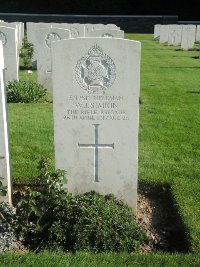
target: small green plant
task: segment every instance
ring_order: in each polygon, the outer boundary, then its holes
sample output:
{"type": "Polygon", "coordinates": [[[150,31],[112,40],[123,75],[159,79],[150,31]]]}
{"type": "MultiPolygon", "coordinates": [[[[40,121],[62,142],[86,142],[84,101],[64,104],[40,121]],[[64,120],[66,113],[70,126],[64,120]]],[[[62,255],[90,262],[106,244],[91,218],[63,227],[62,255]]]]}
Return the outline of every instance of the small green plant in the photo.
{"type": "Polygon", "coordinates": [[[74,196],[68,192],[63,188],[63,184],[66,183],[65,172],[60,170],[50,173],[46,162],[41,161],[39,165],[41,170],[41,174],[39,178],[43,185],[42,190],[38,191],[26,187],[26,193],[17,206],[17,212],[20,221],[17,227],[17,231],[19,235],[24,237],[26,245],[35,251],[46,250],[79,251],[96,252],[102,252],[111,251],[116,252],[125,251],[129,252],[136,251],[141,243],[146,239],[145,235],[136,222],[129,207],[111,195],[105,196],[92,192],[81,195],[74,196]]]}
{"type": "Polygon", "coordinates": [[[0,196],[6,196],[7,192],[7,187],[3,185],[2,179],[3,180],[5,179],[1,177],[0,178],[0,196]]]}
{"type": "Polygon", "coordinates": [[[41,85],[35,82],[31,81],[10,81],[6,87],[7,97],[7,102],[10,103],[33,103],[40,102],[44,101],[46,94],[46,89],[41,85]]]}
{"type": "MultiPolygon", "coordinates": [[[[0,204],[0,220],[1,224],[3,223],[7,225],[8,226],[10,226],[9,222],[10,222],[6,212],[7,210],[5,208],[5,204],[6,203],[2,202],[0,204]]],[[[2,177],[0,177],[0,197],[2,197],[6,196],[7,192],[7,186],[4,186],[2,180],[4,180],[4,178],[2,177]]],[[[3,157],[0,157],[0,159],[3,159],[3,157]]]]}
{"type": "Polygon", "coordinates": [[[22,60],[23,65],[23,69],[28,69],[32,68],[32,60],[34,51],[33,44],[29,43],[26,36],[25,36],[23,40],[23,42],[22,47],[20,52],[20,56],[22,60]]]}
{"type": "Polygon", "coordinates": [[[76,222],[74,228],[76,238],[75,249],[77,251],[85,251],[97,253],[98,252],[133,252],[138,250],[140,245],[145,239],[145,234],[137,224],[131,209],[121,201],[117,200],[113,195],[101,195],[95,192],[90,192],[75,197],[77,204],[76,213],[76,222]]]}

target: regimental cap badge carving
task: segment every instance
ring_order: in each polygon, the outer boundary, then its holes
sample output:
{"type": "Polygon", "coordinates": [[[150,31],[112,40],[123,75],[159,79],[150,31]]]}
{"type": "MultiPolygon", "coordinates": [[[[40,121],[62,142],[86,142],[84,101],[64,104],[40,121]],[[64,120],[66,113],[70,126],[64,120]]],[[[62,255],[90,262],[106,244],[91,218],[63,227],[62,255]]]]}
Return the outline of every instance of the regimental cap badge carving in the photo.
{"type": "Polygon", "coordinates": [[[2,32],[0,30],[0,39],[2,42],[3,46],[5,46],[7,42],[7,40],[6,35],[2,32]]]}
{"type": "Polygon", "coordinates": [[[51,48],[51,45],[52,41],[56,41],[61,40],[61,37],[56,33],[53,32],[48,34],[47,35],[45,39],[45,43],[48,48],[51,48]]]}
{"type": "Polygon", "coordinates": [[[75,78],[78,83],[80,86],[82,88],[89,93],[102,94],[104,94],[106,90],[110,87],[111,87],[115,80],[116,76],[116,67],[113,61],[109,56],[105,54],[101,48],[97,45],[93,45],[86,55],[81,58],[77,63],[75,69],[75,78]]]}

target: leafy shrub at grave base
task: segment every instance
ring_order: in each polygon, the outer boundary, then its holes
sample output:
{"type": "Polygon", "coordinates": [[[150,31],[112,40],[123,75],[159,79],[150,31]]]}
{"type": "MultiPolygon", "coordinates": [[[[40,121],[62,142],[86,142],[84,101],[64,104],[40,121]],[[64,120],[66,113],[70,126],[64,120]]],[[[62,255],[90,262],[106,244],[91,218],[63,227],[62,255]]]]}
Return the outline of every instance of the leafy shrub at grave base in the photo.
{"type": "Polygon", "coordinates": [[[6,87],[7,97],[7,102],[10,103],[30,103],[43,102],[45,99],[46,93],[46,89],[41,85],[35,82],[31,81],[10,81],[6,87]]]}
{"type": "Polygon", "coordinates": [[[137,224],[132,214],[132,210],[126,205],[111,195],[105,196],[92,192],[81,195],[74,196],[63,189],[63,183],[65,179],[65,172],[58,170],[53,173],[49,173],[45,164],[41,164],[43,177],[39,177],[45,182],[44,188],[40,191],[36,191],[26,188],[26,193],[17,206],[17,213],[19,216],[19,223],[17,227],[18,236],[23,236],[25,244],[31,249],[35,251],[47,250],[76,251],[99,252],[119,252],[123,251],[132,252],[138,250],[141,243],[147,240],[144,233],[137,224]]]}
{"type": "Polygon", "coordinates": [[[117,252],[124,251],[131,252],[136,251],[141,243],[145,238],[144,234],[136,223],[133,217],[131,209],[126,205],[123,202],[119,201],[112,195],[103,196],[95,192],[90,192],[83,195],[77,196],[76,199],[78,205],[76,214],[77,214],[76,222],[74,227],[75,231],[76,238],[75,249],[77,251],[83,250],[96,252],[109,251],[117,252]]]}

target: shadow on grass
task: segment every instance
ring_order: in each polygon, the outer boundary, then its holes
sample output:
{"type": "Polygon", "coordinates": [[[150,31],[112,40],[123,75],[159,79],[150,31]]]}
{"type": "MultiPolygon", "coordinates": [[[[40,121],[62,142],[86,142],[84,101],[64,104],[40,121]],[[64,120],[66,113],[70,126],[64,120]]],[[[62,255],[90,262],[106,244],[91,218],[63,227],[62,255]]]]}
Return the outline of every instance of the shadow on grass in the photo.
{"type": "Polygon", "coordinates": [[[200,91],[186,91],[186,93],[195,94],[200,94],[200,91]]]}
{"type": "Polygon", "coordinates": [[[181,48],[178,48],[174,50],[177,51],[188,52],[192,51],[190,52],[195,51],[200,51],[200,49],[198,48],[193,48],[186,50],[185,50],[181,48]]]}
{"type": "Polygon", "coordinates": [[[170,185],[168,184],[146,183],[148,182],[139,181],[139,188],[138,193],[145,196],[148,199],[152,206],[152,217],[151,221],[153,229],[163,237],[165,245],[162,245],[162,241],[156,245],[156,249],[158,250],[172,253],[177,252],[181,253],[185,252],[189,252],[190,247],[189,236],[187,228],[183,221],[181,216],[176,202],[173,196],[170,185]]]}
{"type": "Polygon", "coordinates": [[[160,66],[160,68],[164,68],[173,69],[199,69],[200,67],[195,67],[197,66],[191,67],[177,67],[179,66],[175,67],[177,66],[164,67],[160,66]]]}
{"type": "Polygon", "coordinates": [[[200,61],[200,56],[194,56],[191,58],[195,59],[199,59],[200,61]]]}

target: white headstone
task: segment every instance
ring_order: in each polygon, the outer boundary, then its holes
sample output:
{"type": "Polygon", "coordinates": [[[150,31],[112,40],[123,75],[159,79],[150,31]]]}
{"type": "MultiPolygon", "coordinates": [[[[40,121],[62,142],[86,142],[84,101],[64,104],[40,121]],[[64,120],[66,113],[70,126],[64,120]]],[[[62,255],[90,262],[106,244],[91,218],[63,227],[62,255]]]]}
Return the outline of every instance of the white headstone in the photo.
{"type": "MultiPolygon", "coordinates": [[[[85,36],[85,28],[84,24],[72,23],[74,24],[67,24],[69,25],[64,28],[70,30],[70,38],[74,38],[83,37],[85,36]]],[[[61,23],[61,29],[63,24],[64,27],[64,23],[61,23]]]]}
{"type": "Polygon", "coordinates": [[[94,25],[89,23],[86,23],[85,26],[85,35],[87,35],[88,31],[93,30],[94,30],[94,25]]]}
{"type": "Polygon", "coordinates": [[[110,29],[99,29],[95,30],[92,30],[88,31],[86,37],[102,37],[119,38],[124,38],[124,31],[120,30],[110,29]]]}
{"type": "Polygon", "coordinates": [[[1,201],[8,201],[11,205],[12,201],[12,187],[10,169],[10,159],[9,150],[8,129],[7,120],[6,99],[5,91],[4,78],[4,65],[3,48],[2,41],[0,41],[0,177],[3,178],[2,183],[3,181],[3,186],[6,186],[7,196],[5,197],[0,197],[1,201]]]}
{"type": "Polygon", "coordinates": [[[21,49],[23,43],[24,33],[24,23],[20,22],[13,22],[17,27],[18,31],[18,35],[19,45],[19,49],[21,49]]]}
{"type": "Polygon", "coordinates": [[[17,28],[15,28],[0,26],[0,39],[3,43],[4,56],[5,68],[5,83],[9,82],[7,81],[18,80],[19,78],[18,72],[19,70],[19,59],[18,40],[18,35],[17,28]]]}
{"type": "Polygon", "coordinates": [[[54,42],[52,45],[52,62],[54,121],[55,155],[56,168],[66,170],[68,174],[68,182],[67,186],[69,191],[75,193],[82,193],[93,190],[103,194],[113,193],[113,194],[127,203],[136,211],[137,193],[138,161],[138,129],[140,74],[140,42],[121,39],[109,38],[78,38],[54,42]]]}
{"type": "Polygon", "coordinates": [[[70,32],[69,30],[61,29],[50,27],[51,28],[38,29],[36,33],[36,37],[38,45],[37,50],[37,74],[38,82],[44,86],[44,87],[50,91],[52,91],[52,79],[51,75],[52,75],[51,71],[52,71],[51,50],[51,46],[53,41],[57,41],[63,39],[68,39],[70,36],[70,32]]]}
{"type": "Polygon", "coordinates": [[[96,30],[100,29],[99,30],[107,29],[114,30],[112,29],[119,30],[120,30],[120,27],[119,27],[114,24],[91,24],[93,25],[93,29],[96,30]]]}
{"type": "Polygon", "coordinates": [[[182,28],[182,36],[181,47],[184,51],[185,50],[193,49],[195,41],[196,33],[196,25],[183,25],[182,28]]]}
{"type": "Polygon", "coordinates": [[[70,38],[74,38],[83,37],[85,36],[85,28],[84,24],[75,23],[71,24],[67,23],[51,23],[50,27],[51,26],[57,28],[69,30],[70,32],[70,38]]]}
{"type": "Polygon", "coordinates": [[[70,37],[67,38],[71,38],[84,37],[85,35],[85,28],[84,24],[80,24],[76,23],[72,24],[66,23],[38,23],[28,22],[26,23],[27,31],[27,40],[31,43],[33,44],[34,48],[33,63],[33,67],[36,68],[37,68],[37,60],[38,56],[37,52],[39,48],[40,50],[40,41],[38,44],[38,37],[37,37],[39,28],[40,29],[49,28],[55,28],[64,29],[70,31],[70,37]]]}
{"type": "Polygon", "coordinates": [[[155,39],[159,40],[160,38],[160,27],[161,25],[160,24],[156,24],[155,26],[154,24],[154,39],[155,39]]]}
{"type": "Polygon", "coordinates": [[[0,22],[0,26],[2,26],[10,28],[16,28],[17,32],[17,45],[18,55],[19,53],[20,47],[20,43],[21,27],[20,22],[11,22],[13,23],[5,22],[0,22]]]}
{"type": "Polygon", "coordinates": [[[200,25],[197,25],[196,34],[196,42],[200,42],[200,25]]]}
{"type": "Polygon", "coordinates": [[[85,24],[85,36],[88,36],[88,33],[94,30],[120,30],[120,27],[119,27],[114,24],[105,24],[107,25],[101,24],[85,24]]]}
{"type": "Polygon", "coordinates": [[[160,25],[160,43],[167,43],[168,41],[169,26],[170,25],[160,25]]]}
{"type": "Polygon", "coordinates": [[[168,45],[176,45],[176,46],[180,44],[181,44],[182,34],[182,25],[177,25],[173,24],[175,25],[169,25],[169,30],[168,41],[168,45]]]}
{"type": "Polygon", "coordinates": [[[38,29],[43,28],[50,28],[50,24],[48,23],[40,23],[28,22],[26,23],[27,35],[27,39],[29,43],[33,44],[33,48],[34,50],[32,62],[33,68],[37,69],[37,44],[36,33],[38,29]]]}

